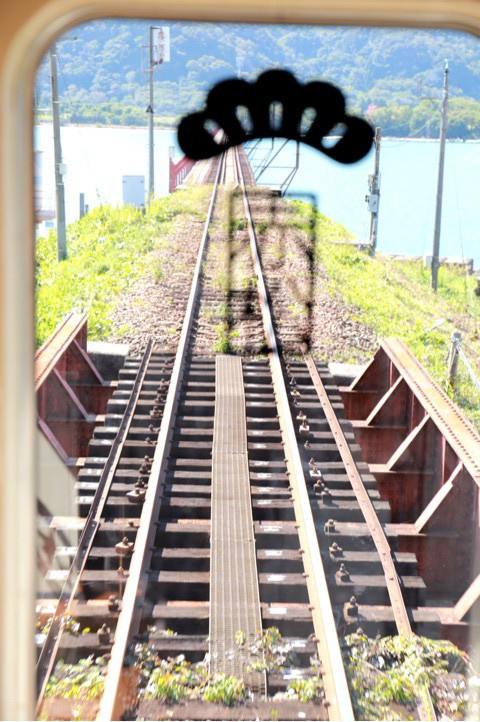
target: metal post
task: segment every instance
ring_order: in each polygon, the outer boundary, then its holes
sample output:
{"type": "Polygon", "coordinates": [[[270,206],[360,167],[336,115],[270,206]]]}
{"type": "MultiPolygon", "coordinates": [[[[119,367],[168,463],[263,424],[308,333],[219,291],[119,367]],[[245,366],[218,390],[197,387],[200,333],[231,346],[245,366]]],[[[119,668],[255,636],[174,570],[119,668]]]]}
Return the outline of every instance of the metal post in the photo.
{"type": "Polygon", "coordinates": [[[436,292],[438,283],[439,255],[442,203],[443,181],[446,132],[447,128],[448,81],[449,70],[447,61],[445,61],[444,80],[442,102],[442,110],[440,136],[440,146],[438,175],[435,220],[433,245],[432,260],[431,288],[436,292]]]}
{"type": "Polygon", "coordinates": [[[80,219],[84,217],[85,213],[85,193],[80,193],[79,198],[79,217],[80,219]]]}
{"type": "Polygon", "coordinates": [[[52,113],[54,145],[55,182],[56,190],[57,239],[57,253],[59,261],[67,259],[66,225],[65,214],[65,201],[63,177],[63,169],[60,130],[59,101],[58,92],[57,57],[56,47],[55,43],[49,50],[50,58],[51,86],[52,90],[52,113]]]}
{"type": "Polygon", "coordinates": [[[449,384],[453,387],[455,378],[457,371],[458,366],[459,348],[460,343],[462,339],[462,335],[460,331],[453,331],[451,337],[451,345],[449,353],[448,364],[448,378],[449,384]]]}
{"type": "Polygon", "coordinates": [[[148,200],[148,206],[150,209],[150,204],[154,197],[154,145],[153,124],[154,120],[153,99],[153,72],[154,68],[153,59],[153,44],[152,40],[153,28],[151,25],[149,28],[149,65],[148,69],[149,75],[149,105],[147,109],[148,117],[148,126],[149,148],[148,156],[149,158],[149,177],[148,200]]]}
{"type": "Polygon", "coordinates": [[[374,163],[374,171],[373,175],[369,176],[369,195],[367,196],[368,208],[371,214],[370,231],[370,236],[369,240],[372,253],[375,253],[377,244],[378,222],[378,217],[380,193],[380,180],[379,169],[380,151],[381,129],[376,126],[374,146],[375,150],[374,163]]]}

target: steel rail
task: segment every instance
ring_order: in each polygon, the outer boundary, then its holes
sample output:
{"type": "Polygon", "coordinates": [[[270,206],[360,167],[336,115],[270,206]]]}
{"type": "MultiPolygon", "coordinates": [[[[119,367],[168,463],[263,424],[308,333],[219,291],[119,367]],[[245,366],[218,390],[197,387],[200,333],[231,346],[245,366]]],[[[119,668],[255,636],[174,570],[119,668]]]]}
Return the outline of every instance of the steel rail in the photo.
{"type": "MultiPolygon", "coordinates": [[[[334,438],[351,485],[373,541],[377,550],[382,566],[396,626],[399,634],[406,636],[414,634],[412,630],[410,620],[403,596],[401,581],[398,575],[390,546],[361,477],[342,428],[339,422],[312,357],[310,353],[304,351],[303,356],[332,434],[334,438]]],[[[426,684],[422,691],[422,698],[423,707],[419,711],[421,720],[436,720],[432,699],[426,684]]]]}
{"type": "Polygon", "coordinates": [[[268,354],[285,453],[299,537],[301,545],[318,652],[322,667],[322,675],[330,719],[346,722],[355,720],[353,711],[329,593],[301,459],[296,438],[296,434],[289,403],[280,356],[273,324],[272,316],[260,258],[254,223],[252,218],[241,165],[236,150],[235,155],[242,191],[245,214],[248,222],[248,230],[255,271],[265,333],[269,346],[268,354]]]}
{"type": "Polygon", "coordinates": [[[334,438],[351,485],[369,531],[379,555],[386,581],[389,596],[398,632],[402,635],[412,635],[412,630],[399,579],[389,543],[364,484],[344,433],[331,403],[313,359],[309,352],[304,352],[303,356],[332,434],[334,438]]]}
{"type": "MultiPolygon", "coordinates": [[[[407,636],[414,634],[412,630],[408,613],[402,593],[401,582],[396,569],[390,546],[361,477],[345,436],[331,403],[313,359],[309,352],[304,351],[303,356],[332,434],[334,438],[351,485],[373,541],[377,550],[382,566],[396,626],[399,634],[407,636]]],[[[428,687],[424,685],[422,692],[422,705],[419,711],[421,720],[435,720],[436,716],[428,687]]]]}
{"type": "Polygon", "coordinates": [[[78,544],[68,575],[64,583],[48,633],[37,662],[37,688],[38,696],[36,710],[37,717],[42,704],[45,691],[57,653],[63,629],[65,616],[70,608],[77,591],[80,578],[84,570],[97,531],[99,527],[104,508],[122,453],[124,444],[129,432],[134,413],[143,384],[153,350],[153,341],[150,339],[139,367],[118,431],[114,440],[98,483],[78,544]]]}
{"type": "Polygon", "coordinates": [[[97,720],[105,720],[120,719],[125,701],[122,697],[121,687],[124,661],[128,646],[137,632],[141,617],[141,610],[146,589],[153,546],[156,530],[155,521],[158,516],[161,504],[174,426],[186,362],[191,330],[200,289],[203,261],[209,235],[209,229],[213,214],[219,182],[226,158],[222,155],[218,164],[216,176],[198,255],[188,302],[172,373],[160,428],[138,531],[122,602],[122,607],[118,620],[103,694],[97,720]]]}

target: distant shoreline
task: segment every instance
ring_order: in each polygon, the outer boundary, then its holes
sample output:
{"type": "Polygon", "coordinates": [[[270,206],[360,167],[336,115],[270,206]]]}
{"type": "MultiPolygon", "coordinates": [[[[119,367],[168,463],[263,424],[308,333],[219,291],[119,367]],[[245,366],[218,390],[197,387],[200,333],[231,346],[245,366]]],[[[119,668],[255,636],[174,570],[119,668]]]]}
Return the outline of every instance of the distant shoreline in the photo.
{"type": "MultiPolygon", "coordinates": [[[[80,128],[85,127],[103,129],[130,129],[147,130],[147,125],[143,126],[139,125],[104,124],[94,123],[62,123],[60,127],[62,128],[73,127],[80,128]]],[[[171,132],[175,132],[178,128],[175,126],[162,126],[154,125],[154,130],[158,130],[171,132]]],[[[52,121],[38,121],[34,123],[34,127],[39,126],[45,126],[52,125],[52,121]]]]}
{"type": "MultiPolygon", "coordinates": [[[[88,128],[109,129],[113,130],[118,129],[141,130],[147,130],[147,126],[111,124],[87,123],[69,123],[61,125],[61,128],[73,127],[80,128],[84,127],[88,128]]],[[[439,143],[439,138],[413,137],[404,137],[384,135],[381,140],[396,141],[424,142],[439,143]]],[[[480,143],[480,139],[447,138],[446,143],[467,143],[471,144],[480,143]]],[[[165,126],[154,126],[154,131],[176,132],[177,126],[165,126]]],[[[35,122],[34,126],[52,125],[51,121],[41,121],[35,122]]]]}

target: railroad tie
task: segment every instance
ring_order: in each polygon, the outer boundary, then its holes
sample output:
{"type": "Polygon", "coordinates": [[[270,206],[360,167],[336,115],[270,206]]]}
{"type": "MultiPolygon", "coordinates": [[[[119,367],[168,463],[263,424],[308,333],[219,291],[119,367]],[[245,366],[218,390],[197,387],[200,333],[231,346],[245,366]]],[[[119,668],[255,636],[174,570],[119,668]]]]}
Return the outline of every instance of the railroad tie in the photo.
{"type": "Polygon", "coordinates": [[[209,639],[210,673],[221,672],[243,678],[250,688],[260,692],[265,692],[265,674],[246,670],[252,661],[246,649],[235,642],[236,632],[244,632],[247,642],[252,640],[262,629],[255,543],[251,502],[247,442],[246,413],[241,358],[227,355],[217,355],[214,431],[212,459],[212,508],[210,598],[210,632],[209,639]]]}

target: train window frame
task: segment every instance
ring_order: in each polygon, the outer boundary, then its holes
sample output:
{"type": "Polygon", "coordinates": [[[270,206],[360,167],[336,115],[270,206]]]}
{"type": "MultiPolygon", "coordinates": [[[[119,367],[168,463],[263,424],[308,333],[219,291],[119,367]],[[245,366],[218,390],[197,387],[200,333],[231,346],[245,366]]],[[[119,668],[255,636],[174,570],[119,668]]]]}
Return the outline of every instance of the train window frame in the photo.
{"type": "Polygon", "coordinates": [[[9,25],[0,34],[5,51],[0,78],[1,117],[0,241],[2,285],[0,331],[0,449],[3,480],[0,487],[0,645],[2,652],[0,664],[0,716],[4,719],[32,719],[34,706],[34,675],[33,620],[35,560],[31,552],[35,547],[35,404],[33,386],[34,324],[33,251],[33,130],[32,91],[35,72],[42,55],[56,38],[76,24],[103,17],[142,18],[156,17],[167,20],[217,22],[246,22],[288,24],[425,27],[461,30],[480,37],[480,4],[474,0],[451,2],[440,0],[335,0],[275,0],[259,8],[255,0],[215,0],[206,5],[200,0],[183,0],[174,4],[144,0],[132,7],[130,0],[95,0],[88,4],[83,0],[32,0],[27,7],[9,7],[9,20],[15,31],[9,34],[9,25]]]}

